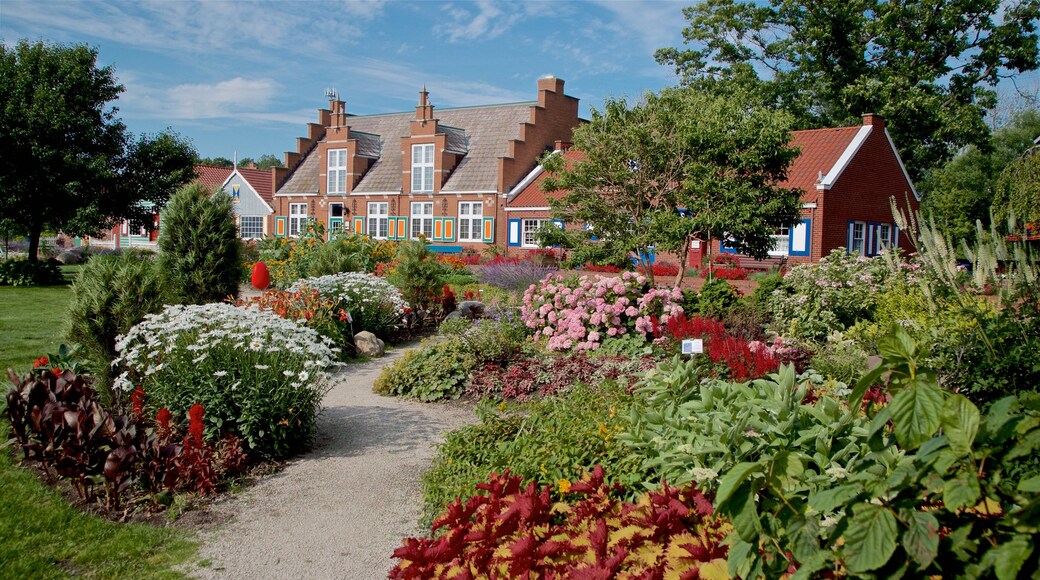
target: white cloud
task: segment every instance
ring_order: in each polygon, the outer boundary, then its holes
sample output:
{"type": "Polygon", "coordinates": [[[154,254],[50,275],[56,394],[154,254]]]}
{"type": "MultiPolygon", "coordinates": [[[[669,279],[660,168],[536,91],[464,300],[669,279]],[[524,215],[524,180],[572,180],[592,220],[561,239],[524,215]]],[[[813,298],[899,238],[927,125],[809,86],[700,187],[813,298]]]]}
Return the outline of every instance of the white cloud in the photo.
{"type": "Polygon", "coordinates": [[[446,35],[449,42],[456,43],[461,41],[494,39],[508,31],[525,18],[526,14],[522,4],[497,2],[493,0],[477,0],[475,4],[476,12],[472,13],[465,8],[451,7],[445,9],[453,21],[439,24],[437,29],[446,35]]]}
{"type": "Polygon", "coordinates": [[[659,48],[676,45],[682,41],[681,32],[686,23],[682,13],[682,8],[691,4],[691,0],[657,0],[653,2],[632,2],[608,0],[593,0],[593,3],[614,16],[611,22],[602,24],[612,33],[621,37],[633,38],[640,42],[643,49],[653,51],[659,48]]]}
{"type": "MultiPolygon", "coordinates": [[[[128,117],[152,119],[191,120],[221,118],[260,118],[273,115],[268,110],[279,88],[279,84],[270,79],[251,79],[236,77],[215,83],[182,84],[166,89],[154,89],[138,84],[119,100],[126,105],[124,110],[128,117]]],[[[291,122],[299,122],[299,117],[293,116],[291,122]]]]}
{"type": "MultiPolygon", "coordinates": [[[[418,92],[425,84],[436,107],[455,107],[530,100],[534,99],[535,84],[532,78],[530,92],[522,93],[480,81],[464,80],[454,75],[448,76],[414,69],[403,64],[368,58],[356,58],[343,73],[346,78],[361,78],[345,91],[341,91],[341,96],[347,103],[348,109],[351,109],[351,92],[362,91],[373,96],[381,96],[382,107],[393,102],[417,102],[418,92]]],[[[367,113],[387,112],[385,108],[380,111],[363,111],[367,113]]]]}

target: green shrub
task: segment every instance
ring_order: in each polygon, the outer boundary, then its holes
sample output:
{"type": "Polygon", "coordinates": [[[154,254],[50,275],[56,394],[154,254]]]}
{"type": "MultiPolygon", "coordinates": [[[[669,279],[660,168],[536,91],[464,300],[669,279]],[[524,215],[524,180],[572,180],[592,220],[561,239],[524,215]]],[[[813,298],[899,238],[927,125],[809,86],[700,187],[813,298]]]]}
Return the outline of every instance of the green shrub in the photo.
{"type": "Polygon", "coordinates": [[[847,384],[851,384],[867,370],[868,354],[858,341],[849,338],[837,331],[830,335],[825,343],[820,346],[811,362],[811,367],[823,376],[847,384]]]}
{"type": "Polygon", "coordinates": [[[703,316],[720,319],[724,318],[731,307],[739,300],[739,294],[728,282],[719,278],[712,278],[703,285],[698,295],[698,312],[703,316]]]}
{"type": "Polygon", "coordinates": [[[80,346],[78,353],[97,380],[97,386],[102,393],[108,395],[108,401],[111,405],[119,400],[110,390],[113,378],[111,363],[116,357],[116,341],[118,336],[126,333],[146,315],[161,311],[168,298],[162,278],[154,260],[143,254],[127,252],[121,255],[94,255],[85,265],[73,285],[68,317],[70,322],[67,340],[80,346]]]}
{"type": "Polygon", "coordinates": [[[528,336],[525,334],[518,334],[510,323],[492,319],[481,319],[472,324],[468,330],[461,334],[460,338],[466,342],[478,365],[507,362],[519,350],[521,342],[528,336]]]}
{"type": "Polygon", "coordinates": [[[241,243],[235,222],[231,197],[222,194],[214,195],[207,187],[193,183],[176,192],[162,213],[161,221],[162,225],[158,241],[160,268],[169,286],[169,290],[178,297],[181,302],[199,304],[218,301],[237,296],[241,265],[240,260],[241,243]]]}
{"type": "Polygon", "coordinates": [[[38,286],[59,285],[65,283],[60,267],[60,263],[50,260],[31,261],[22,259],[10,259],[0,261],[0,286],[8,285],[13,286],[38,286]]]}
{"type": "Polygon", "coordinates": [[[762,312],[769,312],[769,307],[770,299],[775,291],[783,286],[784,280],[784,276],[779,271],[753,275],[751,279],[756,280],[757,285],[749,299],[758,306],[762,312]]]}
{"type": "Polygon", "coordinates": [[[628,427],[627,417],[632,398],[624,386],[608,381],[596,386],[577,386],[564,396],[541,399],[526,403],[482,404],[477,411],[481,423],[463,427],[449,433],[441,446],[431,468],[422,478],[426,515],[429,519],[457,497],[467,498],[475,493],[477,484],[487,479],[490,474],[508,469],[526,482],[555,485],[562,480],[575,481],[597,464],[601,464],[612,478],[632,471],[631,459],[625,446],[618,443],[615,438],[628,427]]]}
{"type": "Polygon", "coordinates": [[[434,307],[435,299],[440,296],[444,283],[444,279],[449,269],[437,259],[437,255],[422,241],[406,241],[399,244],[397,257],[398,262],[389,280],[400,289],[405,299],[419,316],[426,316],[434,307]]]}
{"type": "Polygon", "coordinates": [[[195,403],[205,408],[205,440],[214,443],[230,433],[243,439],[252,453],[269,458],[284,458],[305,448],[313,433],[316,415],[328,386],[327,370],[334,364],[335,354],[330,341],[311,329],[263,310],[240,308],[222,302],[202,305],[168,306],[160,313],[145,319],[117,341],[116,349],[120,356],[114,363],[126,369],[116,380],[116,387],[127,394],[139,385],[146,392],[145,404],[153,413],[159,408],[168,408],[180,422],[195,403]]]}
{"type": "Polygon", "coordinates": [[[403,357],[385,368],[375,382],[373,389],[378,395],[415,398],[426,402],[457,398],[461,395],[471,372],[476,367],[476,360],[465,341],[457,339],[451,339],[438,342],[423,341],[419,348],[407,350],[403,357]]]}
{"type": "Polygon", "coordinates": [[[464,317],[456,317],[452,318],[447,318],[439,325],[438,330],[441,335],[450,338],[461,338],[467,331],[471,329],[473,325],[473,321],[464,317]]]}

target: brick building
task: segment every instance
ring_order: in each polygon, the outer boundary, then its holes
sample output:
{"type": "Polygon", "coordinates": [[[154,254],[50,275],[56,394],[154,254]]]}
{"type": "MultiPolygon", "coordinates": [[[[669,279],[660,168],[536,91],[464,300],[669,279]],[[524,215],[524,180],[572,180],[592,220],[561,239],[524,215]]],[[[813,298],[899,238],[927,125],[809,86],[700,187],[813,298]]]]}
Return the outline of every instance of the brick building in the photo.
{"type": "MultiPolygon", "coordinates": [[[[861,126],[792,131],[792,144],[801,151],[789,170],[788,179],[781,185],[802,191],[800,217],[796,222],[776,232],[774,249],[769,253],[773,261],[805,262],[818,260],[840,246],[851,252],[872,257],[887,247],[899,246],[909,251],[910,247],[894,223],[889,200],[894,197],[898,207],[905,212],[918,210],[920,198],[910,179],[881,117],[867,113],[861,126]]],[[[548,203],[550,197],[560,198],[564,192],[543,193],[540,186],[543,179],[541,167],[536,167],[510,194],[506,209],[509,232],[508,245],[521,250],[537,247],[532,233],[543,223],[551,219],[548,203]]],[[[699,266],[703,255],[703,245],[696,242],[689,256],[689,266],[699,266]]],[[[569,163],[579,162],[583,157],[580,151],[568,151],[564,153],[569,163]]],[[[714,240],[713,252],[736,253],[732,249],[714,240]]],[[[742,264],[755,265],[752,257],[740,256],[742,264]]]]}
{"type": "Polygon", "coordinates": [[[318,114],[318,122],[309,124],[306,137],[297,138],[296,151],[285,153],[285,168],[274,169],[274,236],[297,236],[305,229],[308,219],[323,222],[330,233],[342,229],[363,233],[377,239],[414,239],[424,235],[437,252],[458,252],[465,248],[479,250],[505,237],[504,211],[506,194],[537,165],[537,157],[567,141],[578,124],[578,99],[564,94],[564,81],[550,76],[537,80],[537,100],[529,102],[434,110],[425,87],[420,93],[415,112],[358,116],[347,114],[344,101],[335,98],[318,114]]]}

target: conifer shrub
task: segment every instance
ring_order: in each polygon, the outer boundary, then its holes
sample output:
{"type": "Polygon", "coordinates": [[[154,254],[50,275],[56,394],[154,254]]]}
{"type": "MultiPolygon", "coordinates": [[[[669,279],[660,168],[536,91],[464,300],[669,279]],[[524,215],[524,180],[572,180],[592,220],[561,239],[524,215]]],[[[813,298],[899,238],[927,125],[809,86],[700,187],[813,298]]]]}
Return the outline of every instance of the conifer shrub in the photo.
{"type": "Polygon", "coordinates": [[[213,195],[209,189],[199,184],[192,184],[181,189],[172,198],[162,214],[162,225],[158,245],[160,251],[159,266],[170,289],[182,303],[201,304],[237,297],[240,274],[241,243],[235,222],[232,201],[227,195],[213,195]]]}
{"type": "Polygon", "coordinates": [[[127,332],[146,315],[159,312],[168,298],[161,275],[153,258],[143,253],[128,252],[121,255],[95,255],[86,264],[73,285],[68,315],[70,325],[66,339],[81,346],[77,352],[97,380],[97,388],[107,395],[110,403],[116,402],[109,389],[112,383],[111,361],[117,357],[115,345],[118,336],[127,332]]]}

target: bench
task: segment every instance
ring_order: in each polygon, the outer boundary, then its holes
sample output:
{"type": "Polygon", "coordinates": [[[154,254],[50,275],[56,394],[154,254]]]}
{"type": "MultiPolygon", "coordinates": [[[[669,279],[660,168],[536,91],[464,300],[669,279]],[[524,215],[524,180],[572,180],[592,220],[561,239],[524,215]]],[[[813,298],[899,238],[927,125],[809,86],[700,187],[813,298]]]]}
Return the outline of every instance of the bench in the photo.
{"type": "Polygon", "coordinates": [[[764,271],[772,269],[779,270],[785,267],[788,259],[788,256],[770,256],[762,260],[756,260],[750,256],[742,255],[735,255],[740,261],[740,265],[743,269],[750,270],[759,270],[764,271]]]}
{"type": "Polygon", "coordinates": [[[463,248],[461,245],[451,246],[440,246],[431,244],[427,246],[431,251],[439,253],[450,254],[457,254],[462,252],[463,248]]]}

